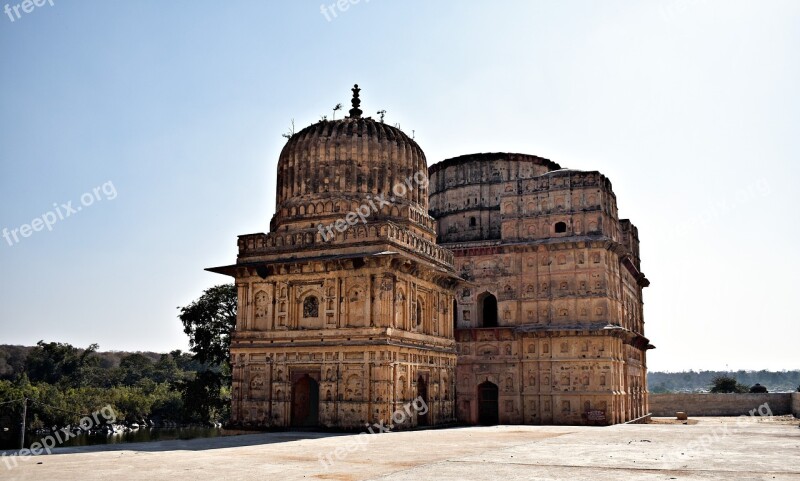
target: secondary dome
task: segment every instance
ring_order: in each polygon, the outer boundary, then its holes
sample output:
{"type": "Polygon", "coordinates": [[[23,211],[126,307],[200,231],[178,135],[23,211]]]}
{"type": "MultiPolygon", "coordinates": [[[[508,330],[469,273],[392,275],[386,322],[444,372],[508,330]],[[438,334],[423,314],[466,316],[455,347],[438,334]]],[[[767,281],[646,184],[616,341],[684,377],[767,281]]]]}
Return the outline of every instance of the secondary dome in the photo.
{"type": "Polygon", "coordinates": [[[272,223],[273,230],[283,225],[322,222],[324,218],[339,216],[349,211],[351,205],[359,206],[372,199],[384,199],[391,202],[406,220],[409,208],[427,215],[428,208],[427,185],[427,163],[424,153],[417,143],[399,129],[376,120],[361,117],[358,85],[353,88],[353,106],[348,117],[338,120],[323,120],[304,129],[290,137],[279,156],[276,198],[276,213],[272,223]]]}

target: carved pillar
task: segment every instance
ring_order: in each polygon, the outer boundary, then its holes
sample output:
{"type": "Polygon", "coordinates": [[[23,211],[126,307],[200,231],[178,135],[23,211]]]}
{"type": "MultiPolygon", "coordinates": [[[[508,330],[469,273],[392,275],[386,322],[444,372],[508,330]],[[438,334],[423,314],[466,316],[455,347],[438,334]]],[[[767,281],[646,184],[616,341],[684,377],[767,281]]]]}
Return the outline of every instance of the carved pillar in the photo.
{"type": "Polygon", "coordinates": [[[252,327],[248,321],[250,319],[249,314],[250,307],[249,304],[248,291],[249,283],[240,282],[236,284],[237,290],[238,307],[237,312],[237,328],[242,331],[251,329],[252,327]]]}
{"type": "Polygon", "coordinates": [[[337,280],[337,288],[336,297],[337,295],[336,303],[338,307],[336,311],[336,325],[340,328],[345,326],[342,320],[345,307],[346,300],[344,298],[344,289],[343,285],[344,281],[340,276],[337,280]]]}
{"type": "Polygon", "coordinates": [[[267,376],[268,381],[267,386],[267,427],[272,426],[273,422],[273,408],[272,410],[273,402],[273,363],[271,358],[267,356],[266,360],[267,368],[267,376]]]}
{"type": "Polygon", "coordinates": [[[365,297],[364,302],[365,303],[364,310],[365,321],[364,324],[367,328],[368,327],[374,326],[374,319],[372,316],[373,311],[372,309],[373,301],[373,297],[374,275],[367,276],[367,285],[364,296],[365,297]]]}

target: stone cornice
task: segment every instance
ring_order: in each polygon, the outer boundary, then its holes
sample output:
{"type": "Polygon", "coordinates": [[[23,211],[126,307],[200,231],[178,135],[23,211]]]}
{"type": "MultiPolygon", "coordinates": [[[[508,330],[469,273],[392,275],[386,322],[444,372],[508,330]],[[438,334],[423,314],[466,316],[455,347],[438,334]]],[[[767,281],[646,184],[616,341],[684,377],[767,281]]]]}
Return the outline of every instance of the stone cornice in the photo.
{"type": "Polygon", "coordinates": [[[277,276],[294,275],[318,275],[322,273],[370,268],[384,269],[388,272],[401,272],[446,288],[451,288],[461,284],[468,285],[472,284],[457,275],[453,269],[434,264],[404,252],[384,250],[379,252],[367,253],[336,254],[292,259],[278,256],[231,265],[205,269],[208,271],[231,276],[237,278],[259,277],[265,279],[277,276]]]}
{"type": "Polygon", "coordinates": [[[624,342],[642,350],[654,349],[647,338],[642,335],[617,325],[598,323],[590,324],[560,325],[535,325],[509,326],[490,328],[478,328],[456,329],[455,334],[456,342],[468,342],[462,340],[465,335],[471,338],[469,342],[477,342],[479,333],[491,332],[496,340],[501,340],[503,331],[510,334],[541,338],[558,338],[566,336],[609,336],[621,338],[624,342]]]}
{"type": "Polygon", "coordinates": [[[455,257],[462,257],[476,255],[468,251],[475,249],[493,248],[492,253],[519,252],[537,251],[541,246],[550,251],[555,251],[576,248],[597,247],[612,250],[618,253],[627,253],[627,248],[622,244],[608,237],[601,235],[582,235],[579,236],[552,237],[541,239],[518,241],[488,240],[460,242],[456,243],[441,243],[442,247],[453,251],[455,257]]]}

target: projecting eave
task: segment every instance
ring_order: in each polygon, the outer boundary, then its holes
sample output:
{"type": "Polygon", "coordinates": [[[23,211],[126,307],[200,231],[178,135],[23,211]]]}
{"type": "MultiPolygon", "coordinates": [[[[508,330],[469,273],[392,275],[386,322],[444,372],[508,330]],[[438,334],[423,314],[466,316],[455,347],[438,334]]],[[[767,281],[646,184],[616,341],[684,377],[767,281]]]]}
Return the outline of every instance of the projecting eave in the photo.
{"type": "Polygon", "coordinates": [[[235,265],[222,266],[207,268],[203,270],[210,272],[235,277],[236,269],[242,265],[233,264],[235,265]]]}
{"type": "Polygon", "coordinates": [[[350,262],[360,267],[366,259],[375,259],[388,257],[405,259],[414,264],[421,266],[434,272],[436,277],[451,286],[458,286],[472,287],[476,285],[464,279],[457,275],[452,271],[441,267],[435,264],[417,259],[409,259],[407,254],[399,251],[388,250],[375,253],[356,253],[336,255],[326,255],[298,258],[279,258],[241,262],[236,264],[205,269],[206,271],[235,277],[239,277],[253,271],[264,279],[269,276],[269,267],[281,265],[304,264],[311,262],[350,262]]]}
{"type": "Polygon", "coordinates": [[[599,333],[603,332],[626,339],[626,342],[639,349],[646,350],[655,348],[646,337],[622,326],[603,322],[585,323],[576,322],[571,324],[543,325],[527,325],[511,327],[515,332],[524,333],[557,333],[572,332],[599,333]]]}
{"type": "Polygon", "coordinates": [[[325,262],[356,259],[372,257],[373,258],[396,255],[400,253],[393,251],[382,251],[382,252],[367,254],[363,253],[359,253],[335,255],[327,255],[298,258],[294,257],[290,258],[275,259],[243,262],[232,265],[208,268],[204,269],[207,271],[235,277],[238,269],[245,268],[251,268],[266,267],[272,265],[290,264],[312,262],[325,262]]]}
{"type": "Polygon", "coordinates": [[[642,288],[650,286],[650,281],[646,277],[641,271],[639,271],[629,256],[625,256],[623,259],[623,264],[642,288]]]}
{"type": "Polygon", "coordinates": [[[575,331],[616,331],[623,332],[627,330],[620,326],[609,324],[605,322],[582,323],[577,321],[573,323],[561,323],[556,325],[548,324],[544,325],[540,324],[530,324],[513,327],[516,332],[522,332],[575,331]]]}

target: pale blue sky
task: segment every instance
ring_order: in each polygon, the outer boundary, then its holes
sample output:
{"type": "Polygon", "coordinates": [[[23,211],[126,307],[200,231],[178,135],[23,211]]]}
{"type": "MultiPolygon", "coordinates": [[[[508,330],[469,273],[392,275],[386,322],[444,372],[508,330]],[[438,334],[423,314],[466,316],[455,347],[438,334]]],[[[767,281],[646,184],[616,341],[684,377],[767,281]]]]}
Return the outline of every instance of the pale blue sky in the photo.
{"type": "Polygon", "coordinates": [[[602,171],[613,183],[620,211],[640,228],[643,270],[653,283],[645,292],[646,333],[659,348],[648,355],[651,370],[734,368],[800,369],[800,321],[795,296],[799,285],[797,185],[800,174],[800,1],[602,1],[516,2],[363,0],[327,22],[318,1],[54,1],[12,20],[2,11],[0,21],[0,228],[15,229],[67,202],[79,207],[81,196],[110,181],[116,198],[99,193],[91,205],[12,245],[0,237],[0,343],[33,344],[41,338],[112,349],[164,351],[187,346],[175,308],[191,301],[206,287],[229,280],[202,269],[234,262],[238,234],[266,231],[273,211],[276,162],[292,117],[300,129],[326,115],[338,101],[347,105],[353,82],[362,86],[362,107],[368,116],[386,108],[386,120],[414,133],[431,164],[451,156],[484,151],[514,151],[544,156],[571,168],[602,171]]]}

